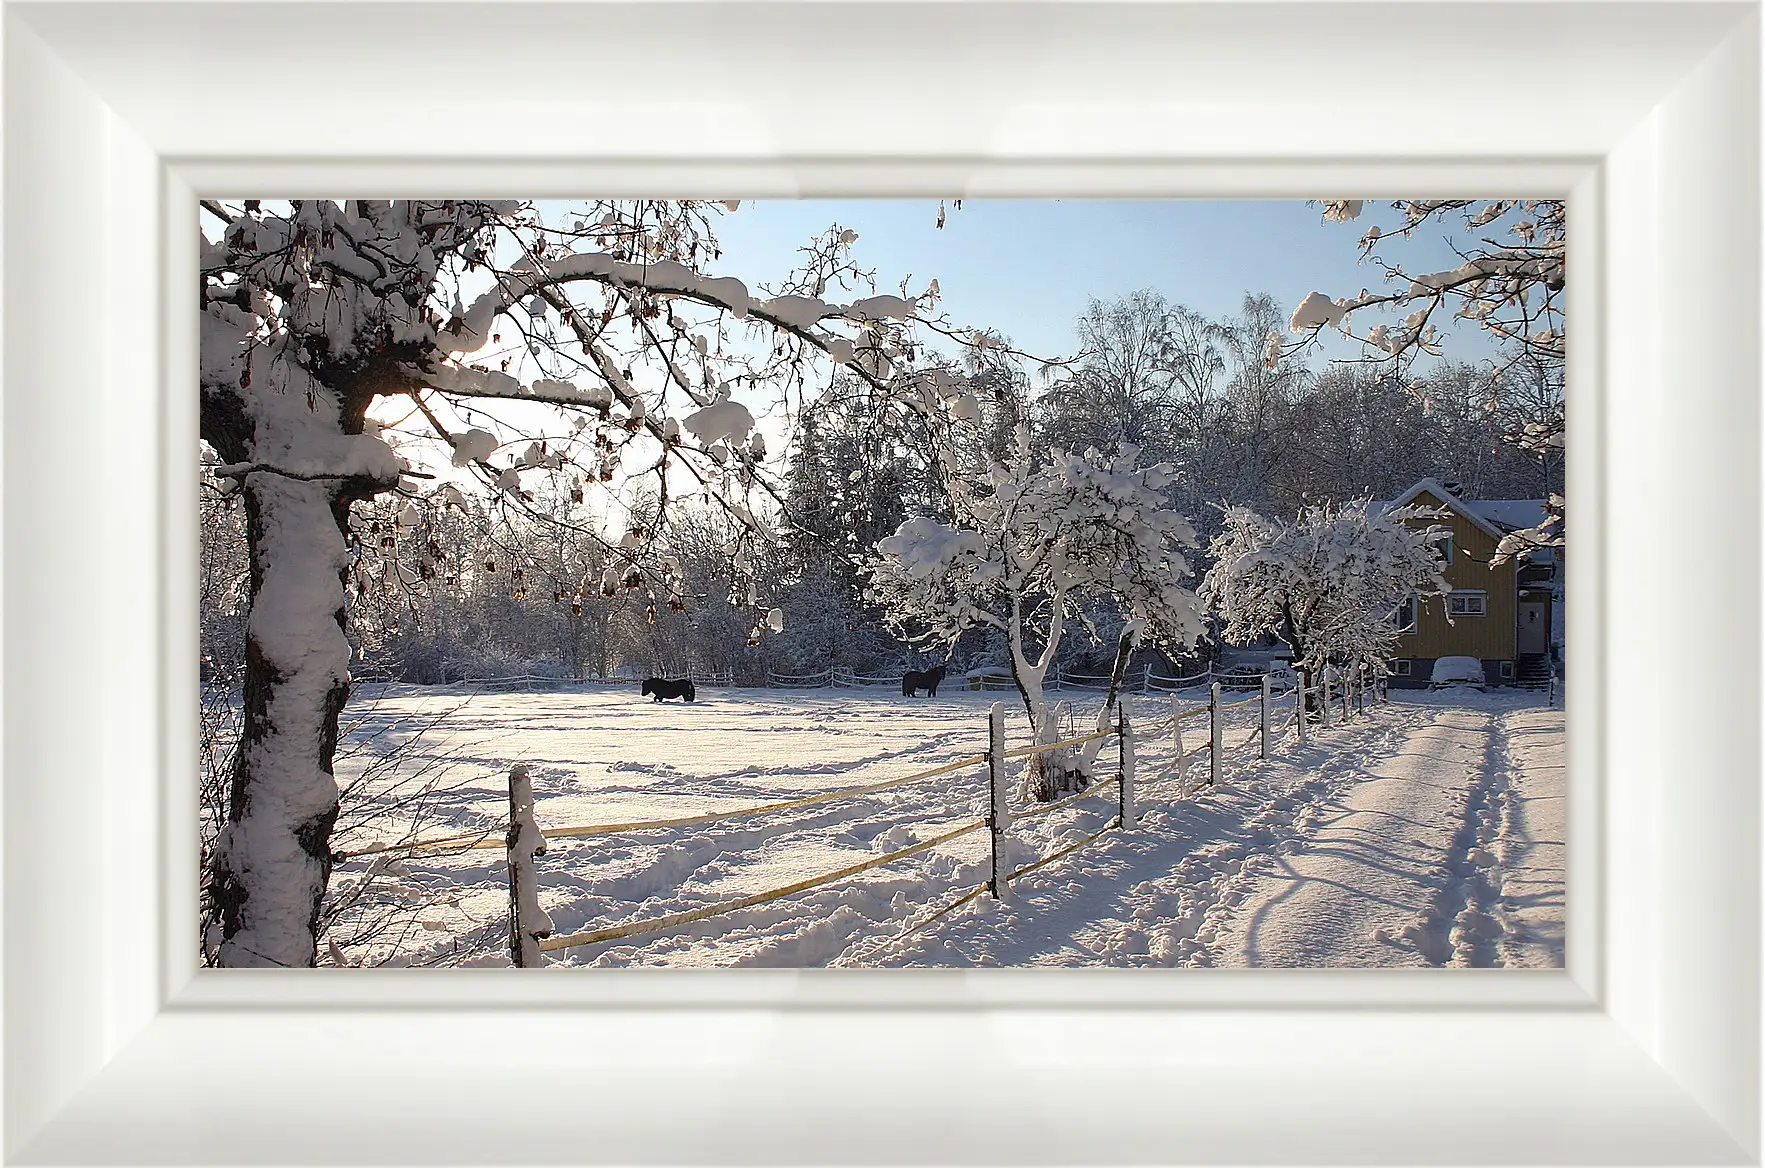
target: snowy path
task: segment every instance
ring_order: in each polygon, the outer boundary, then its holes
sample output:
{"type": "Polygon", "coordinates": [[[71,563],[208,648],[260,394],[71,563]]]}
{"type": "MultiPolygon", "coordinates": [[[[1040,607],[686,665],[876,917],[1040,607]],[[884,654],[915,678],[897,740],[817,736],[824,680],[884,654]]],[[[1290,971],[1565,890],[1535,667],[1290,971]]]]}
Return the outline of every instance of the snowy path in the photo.
{"type": "Polygon", "coordinates": [[[1561,962],[1563,930],[1562,712],[1441,709],[1329,809],[1312,833],[1243,884],[1238,908],[1210,948],[1211,964],[1236,966],[1555,965],[1561,962]],[[1518,751],[1509,746],[1521,728],[1527,736],[1518,751]]]}
{"type": "Polygon", "coordinates": [[[1394,755],[1332,805],[1303,845],[1248,881],[1238,910],[1212,946],[1212,964],[1353,967],[1445,963],[1452,951],[1440,913],[1457,880],[1453,866],[1468,850],[1466,809],[1489,778],[1492,715],[1478,710],[1441,710],[1425,725],[1406,736],[1394,755]]]}

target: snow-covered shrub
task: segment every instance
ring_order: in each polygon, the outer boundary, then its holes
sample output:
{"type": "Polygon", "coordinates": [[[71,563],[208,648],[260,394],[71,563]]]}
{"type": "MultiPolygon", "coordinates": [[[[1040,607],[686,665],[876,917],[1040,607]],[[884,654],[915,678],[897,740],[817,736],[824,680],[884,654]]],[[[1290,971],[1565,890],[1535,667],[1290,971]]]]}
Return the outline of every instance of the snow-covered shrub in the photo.
{"type": "Polygon", "coordinates": [[[1329,661],[1383,663],[1391,657],[1398,635],[1396,616],[1399,606],[1410,596],[1439,594],[1448,591],[1435,541],[1441,529],[1409,522],[1426,516],[1418,509],[1378,510],[1363,500],[1335,507],[1324,504],[1309,506],[1292,523],[1267,519],[1244,507],[1227,508],[1224,527],[1211,546],[1214,563],[1201,584],[1200,597],[1222,617],[1224,639],[1241,643],[1270,632],[1279,635],[1294,650],[1295,662],[1309,680],[1329,661]]]}

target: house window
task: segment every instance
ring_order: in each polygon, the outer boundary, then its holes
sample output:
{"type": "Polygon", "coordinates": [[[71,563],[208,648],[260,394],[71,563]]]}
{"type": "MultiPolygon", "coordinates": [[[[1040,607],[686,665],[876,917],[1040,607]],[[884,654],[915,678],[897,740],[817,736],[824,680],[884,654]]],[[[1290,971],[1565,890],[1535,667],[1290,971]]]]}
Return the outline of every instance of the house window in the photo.
{"type": "Polygon", "coordinates": [[[1447,596],[1447,611],[1449,616],[1482,616],[1487,614],[1486,595],[1482,593],[1464,593],[1455,591],[1447,596]]]}
{"type": "Polygon", "coordinates": [[[1516,675],[1516,670],[1515,663],[1511,661],[1501,661],[1499,668],[1499,675],[1502,680],[1513,680],[1516,675]]]}
{"type": "Polygon", "coordinates": [[[1398,659],[1391,662],[1393,676],[1410,676],[1412,671],[1412,662],[1408,659],[1398,659]]]}
{"type": "Polygon", "coordinates": [[[1415,632],[1417,612],[1417,599],[1413,594],[1401,602],[1396,612],[1395,618],[1395,626],[1400,635],[1415,632]]]}
{"type": "Polygon", "coordinates": [[[1454,557],[1455,542],[1453,533],[1447,532],[1435,538],[1434,545],[1441,555],[1443,566],[1449,566],[1453,563],[1454,557]]]}

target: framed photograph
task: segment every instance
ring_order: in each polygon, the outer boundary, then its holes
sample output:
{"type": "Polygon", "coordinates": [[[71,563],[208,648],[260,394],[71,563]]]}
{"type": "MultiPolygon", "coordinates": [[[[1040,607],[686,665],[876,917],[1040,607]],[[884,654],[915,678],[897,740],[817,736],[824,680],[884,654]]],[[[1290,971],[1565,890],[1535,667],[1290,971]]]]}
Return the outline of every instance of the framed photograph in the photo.
{"type": "MultiPolygon", "coordinates": [[[[1759,1155],[1759,10],[1744,4],[1539,4],[1490,11],[1455,5],[462,5],[8,4],[5,10],[5,1155],[21,1162],[1028,1161],[1755,1162],[1759,1155]],[[1378,488],[1379,515],[1402,514],[1442,585],[1409,579],[1378,609],[1387,642],[1308,653],[1292,621],[1258,651],[1248,616],[1196,702],[1214,753],[1274,740],[1272,642],[1290,650],[1292,733],[1404,683],[1520,685],[1539,653],[1563,664],[1565,919],[1545,960],[1478,961],[1507,951],[1464,919],[1439,951],[1386,928],[1357,932],[1356,950],[1542,969],[1346,968],[1357,961],[1249,961],[1288,968],[1179,968],[1169,937],[1124,927],[1108,960],[1064,966],[1022,960],[964,915],[963,946],[850,968],[698,968],[693,950],[642,969],[553,892],[515,901],[515,933],[583,968],[400,968],[371,920],[323,951],[324,970],[212,967],[306,962],[241,959],[272,931],[199,919],[202,879],[263,880],[297,857],[231,843],[231,861],[205,866],[201,745],[187,696],[203,686],[198,558],[228,522],[198,492],[199,384],[249,385],[255,358],[219,370],[207,339],[253,248],[321,201],[393,197],[457,216],[516,197],[555,216],[508,227],[532,255],[462,295],[449,333],[562,326],[583,309],[524,276],[570,262],[624,297],[626,329],[669,328],[711,362],[720,336],[655,293],[766,323],[863,377],[911,359],[886,324],[938,297],[929,271],[870,290],[844,287],[836,255],[824,284],[749,290],[625,279],[616,207],[638,200],[916,200],[939,216],[1040,200],[1303,200],[1377,252],[1362,216],[1400,200],[1559,208],[1572,262],[1544,278],[1559,315],[1525,330],[1563,369],[1562,478],[1521,499],[1427,476],[1378,488]],[[1565,531],[1555,490],[1573,501],[1574,581],[1560,626],[1543,576],[1464,575],[1515,533],[1565,531]],[[593,241],[587,260],[548,253],[543,229],[593,241]]],[[[443,458],[387,471],[407,497],[350,540],[350,562],[385,590],[459,558],[423,509],[443,495],[449,464],[537,507],[523,474],[569,474],[647,424],[615,363],[578,449],[549,431],[516,444],[466,407],[429,418],[443,458]]],[[[1112,703],[1132,661],[1139,689],[1098,726],[1113,769],[1048,768],[967,824],[977,851],[941,860],[948,882],[1023,861],[982,828],[1113,783],[1109,813],[1130,820],[1137,740],[1159,678],[1184,681],[1182,657],[1147,657],[1135,636],[1180,613],[1154,589],[1084,623],[1118,654],[1101,665],[1112,703]]],[[[656,622],[699,602],[631,520],[590,593],[471,545],[472,572],[558,605],[650,594],[656,622]]],[[[484,337],[420,371],[436,391],[598,393],[520,355],[498,370],[484,337]]],[[[687,444],[727,471],[793,435],[729,421],[728,398],[663,362],[690,398],[687,444]]],[[[1056,219],[1029,219],[1007,247],[1020,284],[1082,285],[1056,219]]],[[[975,691],[938,707],[985,720],[988,658],[950,655],[900,658],[902,704],[955,674],[975,691]]],[[[212,496],[342,473],[211,446],[212,496]]],[[[1281,306],[1259,369],[1351,314],[1356,288],[1281,306]]],[[[660,657],[624,698],[650,718],[682,718],[695,669],[660,657]]],[[[730,600],[773,676],[817,662],[764,655],[794,624],[734,580],[730,600]]],[[[355,823],[358,845],[328,844],[346,875],[428,835],[355,823]]],[[[973,361],[927,408],[966,424],[989,417],[973,361]]],[[[360,477],[401,423],[379,415],[332,452],[360,477]]],[[[897,530],[898,556],[975,553],[955,514],[946,538],[897,530]]],[[[514,849],[473,805],[436,826],[514,849]]],[[[853,847],[876,857],[937,847],[907,829],[853,847]]],[[[297,668],[263,649],[269,709],[297,668]]],[[[379,213],[328,202],[351,239],[379,213]]],[[[417,921],[496,913],[455,898],[417,921]]],[[[1472,229],[1457,259],[1475,265],[1493,243],[1472,229]]],[[[973,603],[917,608],[921,626],[973,603]]],[[[247,410],[296,409],[288,393],[247,410]]],[[[739,709],[731,734],[761,734],[739,709]]]]}

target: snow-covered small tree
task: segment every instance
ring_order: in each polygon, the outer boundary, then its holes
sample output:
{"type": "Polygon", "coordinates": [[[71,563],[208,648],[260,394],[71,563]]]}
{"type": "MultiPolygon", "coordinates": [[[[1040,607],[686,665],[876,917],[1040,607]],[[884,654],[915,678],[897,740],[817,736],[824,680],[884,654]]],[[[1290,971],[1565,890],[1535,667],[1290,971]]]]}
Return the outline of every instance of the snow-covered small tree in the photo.
{"type": "MultiPolygon", "coordinates": [[[[871,579],[870,596],[881,604],[899,635],[920,646],[951,645],[968,629],[987,626],[1005,634],[1013,677],[1037,741],[1051,741],[1054,725],[1042,685],[1071,621],[1081,617],[1084,604],[1101,599],[1114,604],[1135,636],[1142,630],[1169,644],[1190,644],[1202,626],[1195,594],[1182,584],[1191,569],[1183,553],[1196,543],[1190,522],[1167,504],[1174,473],[1168,464],[1138,466],[1138,451],[1130,446],[1113,455],[1035,452],[1027,426],[1019,426],[1009,461],[995,463],[974,478],[947,474],[954,524],[923,516],[908,520],[880,542],[866,567],[871,579]]],[[[1059,777],[1034,764],[1025,774],[1025,793],[1046,800],[1060,789],[1059,777]]],[[[954,453],[943,464],[949,472],[959,466],[954,453]]]]}
{"type": "Polygon", "coordinates": [[[1396,614],[1407,597],[1449,592],[1436,542],[1443,529],[1422,522],[1428,513],[1418,508],[1379,510],[1365,499],[1337,507],[1325,504],[1308,505],[1292,523],[1267,519],[1245,507],[1226,508],[1224,527],[1210,548],[1214,561],[1199,590],[1200,598],[1220,615],[1227,640],[1243,641],[1272,632],[1290,644],[1307,685],[1325,663],[1358,661],[1381,664],[1390,658],[1400,632],[1396,614]]]}

